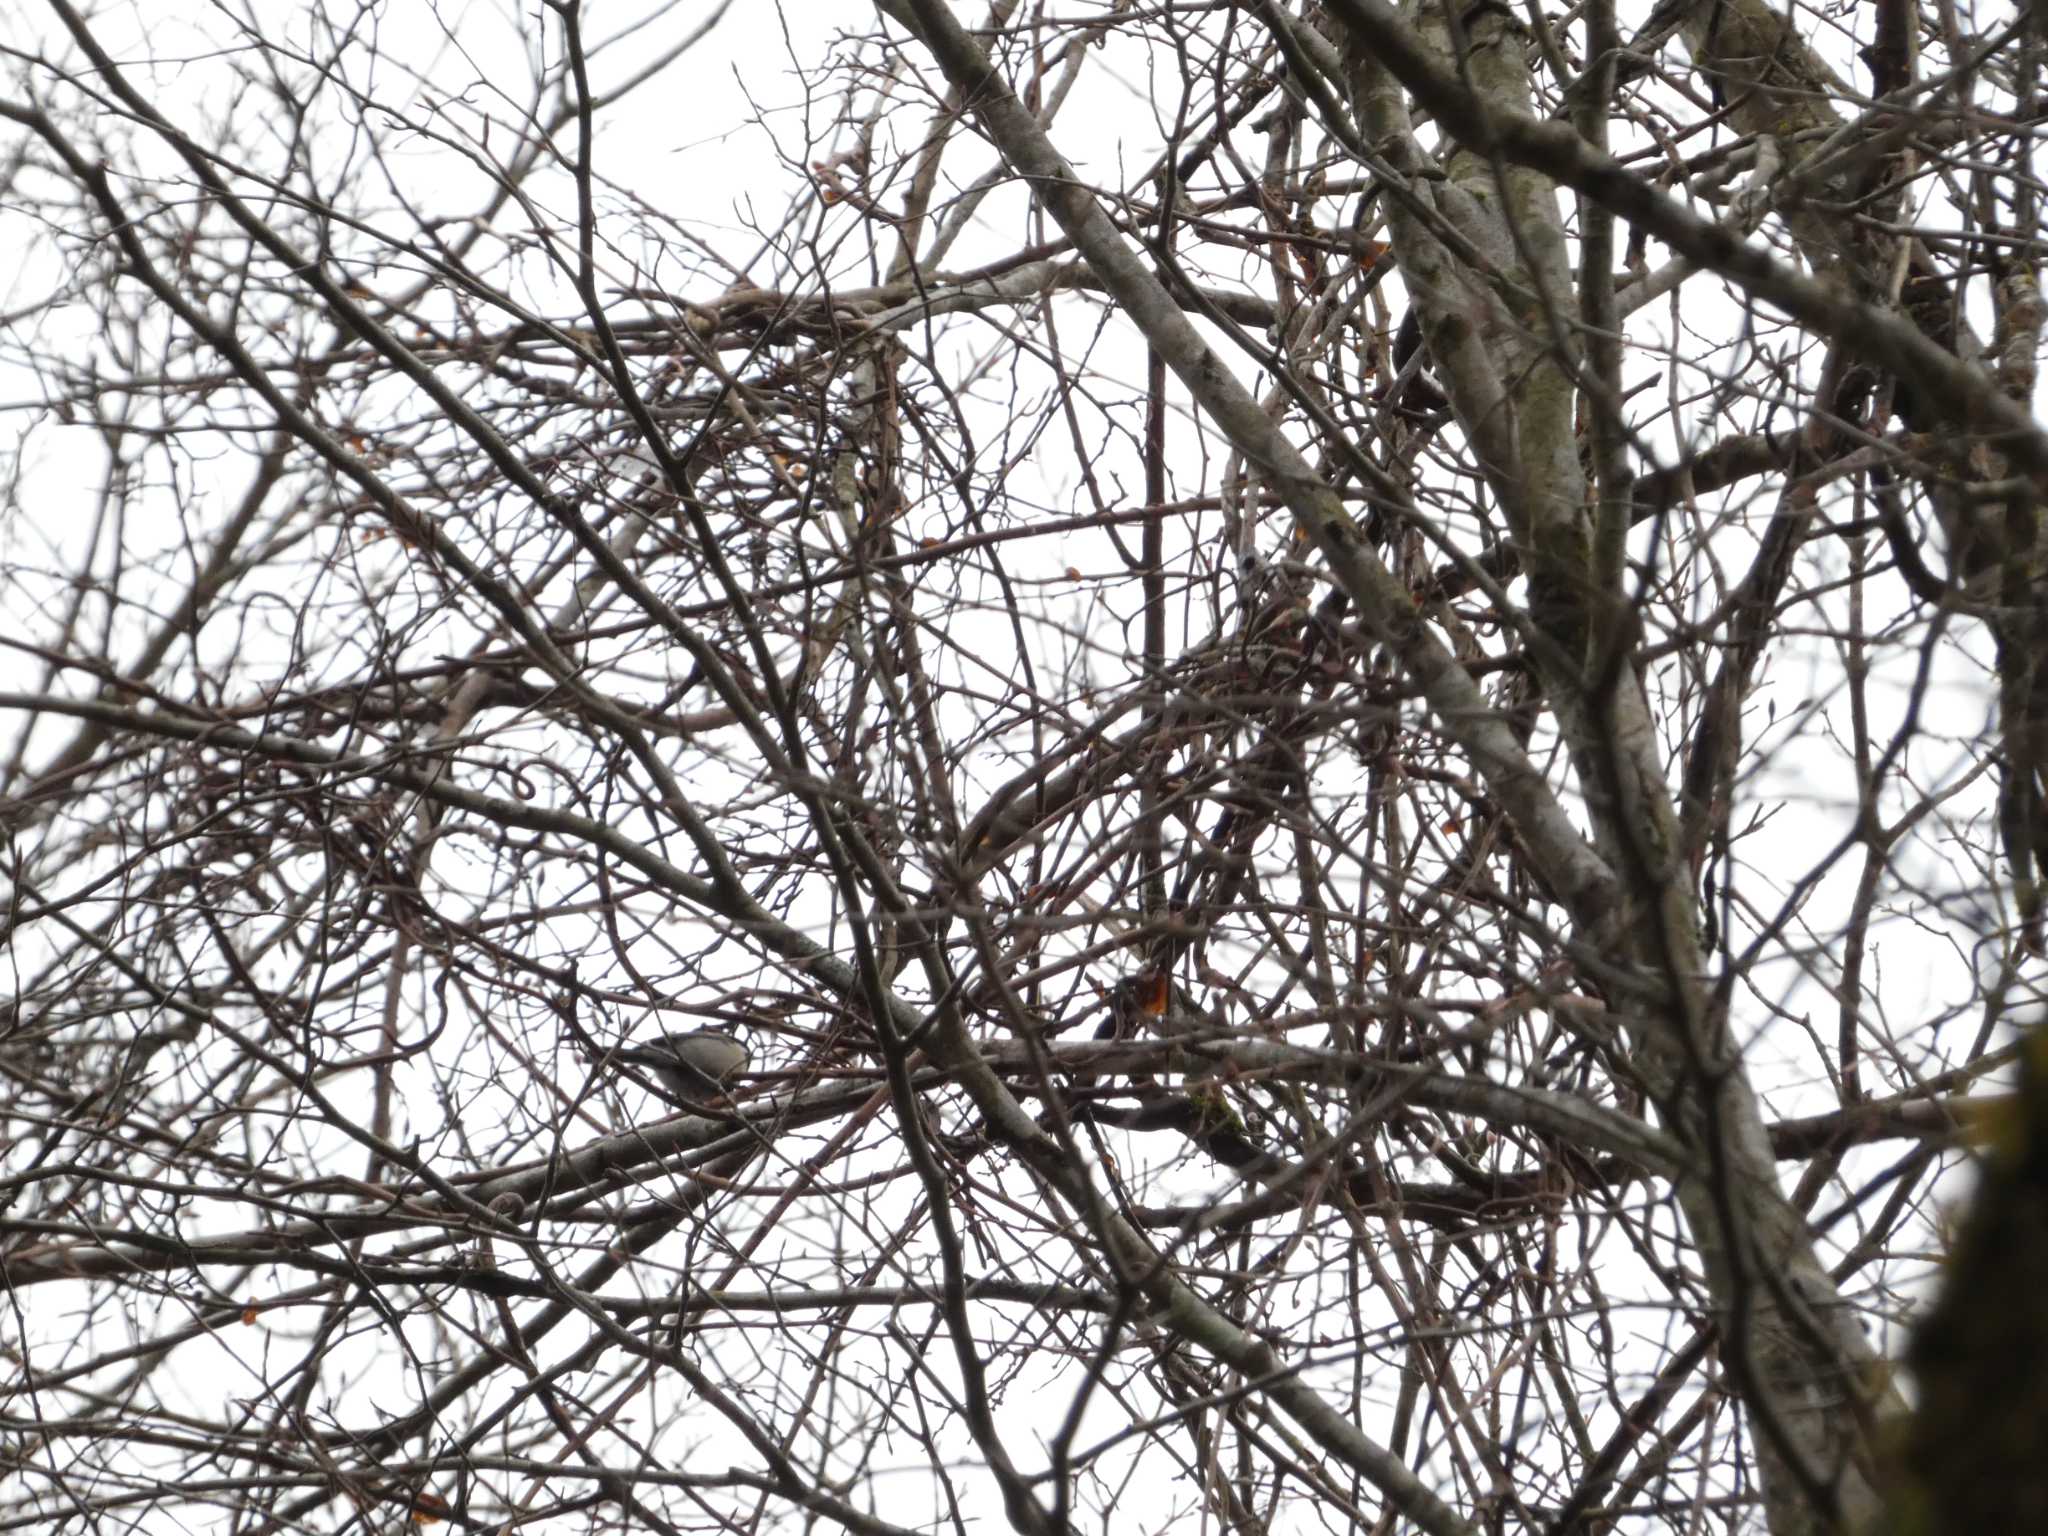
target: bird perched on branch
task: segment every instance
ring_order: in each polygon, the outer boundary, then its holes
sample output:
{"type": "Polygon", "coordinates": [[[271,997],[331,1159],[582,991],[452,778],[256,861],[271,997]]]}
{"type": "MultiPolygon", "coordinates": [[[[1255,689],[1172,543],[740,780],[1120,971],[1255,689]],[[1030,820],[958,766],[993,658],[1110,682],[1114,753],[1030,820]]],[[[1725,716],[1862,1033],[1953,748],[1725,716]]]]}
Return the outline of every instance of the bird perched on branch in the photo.
{"type": "Polygon", "coordinates": [[[747,1046],[726,1028],[708,1027],[685,1032],[667,1033],[645,1042],[621,1047],[613,1053],[613,1061],[650,1070],[670,1099],[693,1108],[722,1095],[730,1078],[745,1070],[751,1058],[747,1046]]]}
{"type": "Polygon", "coordinates": [[[1096,1031],[1097,1040],[1133,1040],[1151,1034],[1165,1037],[1184,1036],[1199,1029],[1208,1018],[1165,967],[1155,962],[1120,978],[1107,992],[1109,1016],[1096,1031]]]}
{"type": "Polygon", "coordinates": [[[1170,976],[1165,968],[1149,964],[1142,970],[1119,978],[1108,993],[1109,1016],[1097,1030],[1097,1040],[1129,1040],[1141,1037],[1153,1027],[1153,1022],[1165,1018],[1173,999],[1173,989],[1170,976]]]}

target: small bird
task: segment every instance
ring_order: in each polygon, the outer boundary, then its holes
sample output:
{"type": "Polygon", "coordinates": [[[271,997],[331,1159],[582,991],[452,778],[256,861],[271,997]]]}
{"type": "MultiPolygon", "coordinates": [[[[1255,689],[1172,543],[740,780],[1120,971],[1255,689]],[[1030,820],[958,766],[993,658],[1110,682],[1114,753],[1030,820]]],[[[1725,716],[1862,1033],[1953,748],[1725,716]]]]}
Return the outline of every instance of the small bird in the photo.
{"type": "Polygon", "coordinates": [[[1095,1038],[1099,1040],[1133,1040],[1156,1028],[1162,1033],[1168,1032],[1163,1025],[1176,998],[1176,991],[1168,971],[1156,965],[1148,965],[1140,971],[1120,978],[1108,993],[1109,1016],[1098,1028],[1095,1038]]]}
{"type": "Polygon", "coordinates": [[[613,1061],[649,1069],[671,1097],[689,1106],[720,1096],[728,1080],[746,1068],[751,1058],[747,1046],[725,1028],[707,1027],[685,1032],[667,1033],[647,1042],[622,1047],[613,1052],[613,1061]]]}

